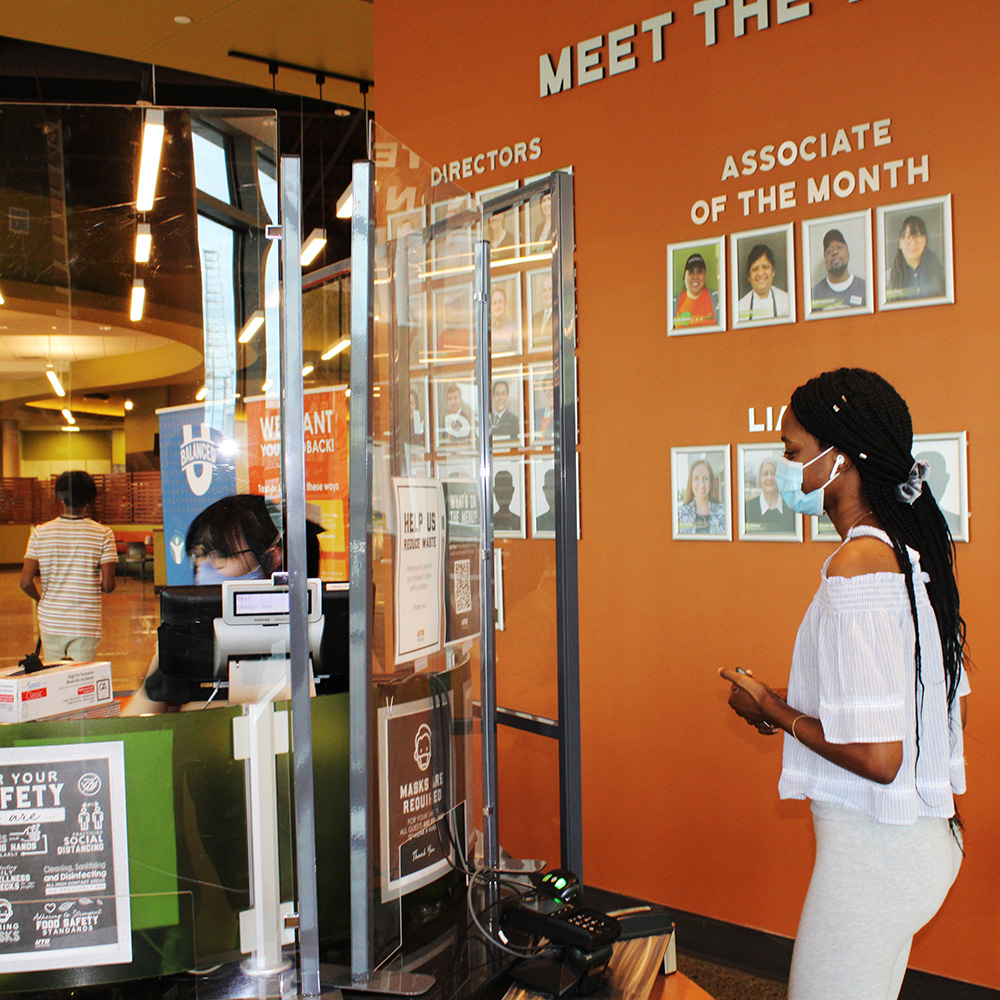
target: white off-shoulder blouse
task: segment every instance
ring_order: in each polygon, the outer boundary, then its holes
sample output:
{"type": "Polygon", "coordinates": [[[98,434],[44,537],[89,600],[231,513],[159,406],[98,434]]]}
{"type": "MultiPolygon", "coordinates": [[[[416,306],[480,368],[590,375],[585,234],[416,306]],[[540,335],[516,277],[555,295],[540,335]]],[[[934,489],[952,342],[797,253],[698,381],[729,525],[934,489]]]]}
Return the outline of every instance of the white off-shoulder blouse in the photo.
{"type": "MultiPolygon", "coordinates": [[[[827,741],[834,743],[903,741],[903,762],[894,781],[886,786],[854,774],[821,757],[785,734],[779,793],[781,798],[807,798],[861,810],[881,823],[908,824],[923,816],[950,817],[954,814],[953,795],[965,792],[964,748],[958,697],[949,711],[938,627],[916,551],[909,549],[918,614],[922,685],[915,685],[914,625],[903,574],[883,572],[851,577],[827,577],[828,558],[823,567],[820,586],[800,626],[793,653],[787,702],[797,710],[821,720],[827,741]]],[[[865,526],[855,526],[844,541],[865,534],[891,544],[886,532],[865,526]]],[[[963,668],[958,695],[968,694],[969,686],[963,668]]]]}

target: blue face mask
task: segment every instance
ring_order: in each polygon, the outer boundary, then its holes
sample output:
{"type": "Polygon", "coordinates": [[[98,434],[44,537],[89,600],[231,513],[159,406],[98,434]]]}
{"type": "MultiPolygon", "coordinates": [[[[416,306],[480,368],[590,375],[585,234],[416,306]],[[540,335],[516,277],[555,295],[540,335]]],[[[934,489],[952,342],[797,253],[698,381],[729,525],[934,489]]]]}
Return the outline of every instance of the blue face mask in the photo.
{"type": "Polygon", "coordinates": [[[194,576],[194,585],[219,585],[228,581],[242,581],[263,579],[264,575],[259,566],[245,574],[238,576],[223,575],[219,570],[215,569],[208,560],[204,560],[201,564],[195,567],[194,576]]]}
{"type": "Polygon", "coordinates": [[[783,504],[798,513],[820,517],[824,511],[824,488],[839,475],[839,467],[844,463],[844,457],[839,455],[828,480],[821,487],[808,493],[802,491],[804,469],[833,450],[831,446],[808,462],[804,463],[792,461],[782,456],[777,457],[776,480],[783,504]]]}

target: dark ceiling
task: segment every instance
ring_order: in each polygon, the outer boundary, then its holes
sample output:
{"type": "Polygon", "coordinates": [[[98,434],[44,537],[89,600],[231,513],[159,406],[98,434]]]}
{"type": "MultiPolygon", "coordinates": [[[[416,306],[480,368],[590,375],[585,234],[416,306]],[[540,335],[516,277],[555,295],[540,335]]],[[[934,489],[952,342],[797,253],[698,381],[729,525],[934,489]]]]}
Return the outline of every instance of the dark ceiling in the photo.
{"type": "Polygon", "coordinates": [[[303,201],[302,231],[325,227],[329,236],[325,250],[311,266],[312,270],[347,258],[350,254],[350,221],[335,219],[336,200],[350,182],[352,161],[365,158],[365,111],[320,100],[322,85],[317,81],[315,100],[159,67],[154,70],[147,64],[17,40],[0,36],[0,103],[29,102],[51,104],[71,103],[132,105],[142,101],[168,106],[276,109],[278,116],[279,154],[301,156],[303,201]]]}

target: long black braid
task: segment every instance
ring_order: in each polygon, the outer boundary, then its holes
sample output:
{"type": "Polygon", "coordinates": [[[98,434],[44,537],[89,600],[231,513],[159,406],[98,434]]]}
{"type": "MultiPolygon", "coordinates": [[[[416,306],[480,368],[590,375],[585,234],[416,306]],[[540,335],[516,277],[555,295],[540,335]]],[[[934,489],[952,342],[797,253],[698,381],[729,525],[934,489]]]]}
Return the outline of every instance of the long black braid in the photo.
{"type": "Polygon", "coordinates": [[[863,369],[842,368],[811,379],[792,394],[791,408],[802,427],[822,442],[848,455],[857,467],[870,508],[889,536],[905,581],[916,633],[915,660],[917,694],[923,690],[917,610],[907,546],[919,552],[922,567],[931,577],[927,589],[940,634],[950,710],[957,693],[966,644],[966,627],[959,610],[959,597],[954,571],[955,549],[947,523],[926,481],[913,505],[898,500],[895,486],[906,481],[915,461],[912,456],[912,423],[907,405],[892,386],[879,375],[863,369]]]}

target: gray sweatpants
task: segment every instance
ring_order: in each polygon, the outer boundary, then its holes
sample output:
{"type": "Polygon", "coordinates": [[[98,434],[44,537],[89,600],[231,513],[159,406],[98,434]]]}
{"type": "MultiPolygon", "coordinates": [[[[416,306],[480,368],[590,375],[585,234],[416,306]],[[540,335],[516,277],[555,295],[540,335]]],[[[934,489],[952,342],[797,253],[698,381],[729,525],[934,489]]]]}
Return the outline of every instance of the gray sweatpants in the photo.
{"type": "Polygon", "coordinates": [[[913,935],[936,913],[957,875],[962,854],[946,819],[921,818],[911,825],[881,824],[862,812],[813,801],[812,808],[816,840],[816,859],[794,946],[788,1000],[896,1000],[906,968],[913,935]]]}

